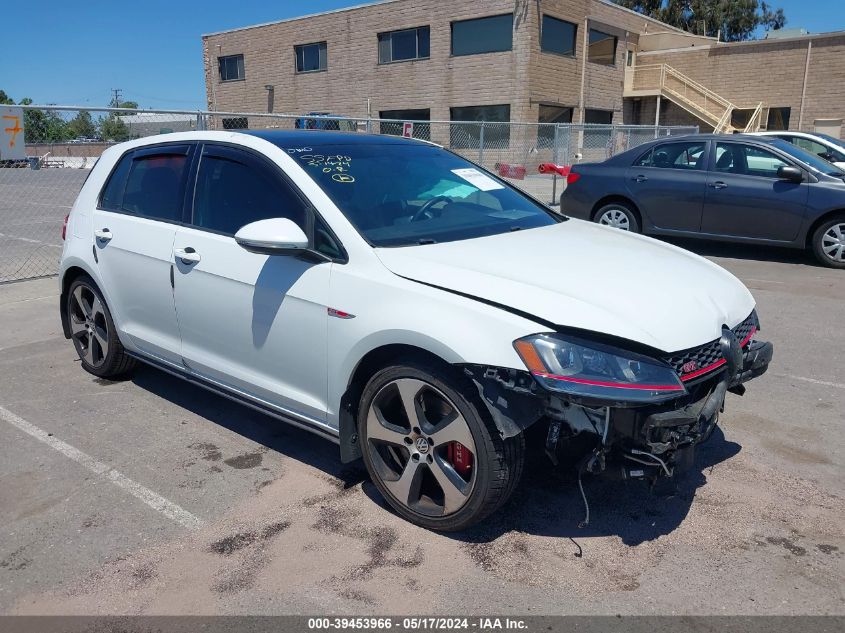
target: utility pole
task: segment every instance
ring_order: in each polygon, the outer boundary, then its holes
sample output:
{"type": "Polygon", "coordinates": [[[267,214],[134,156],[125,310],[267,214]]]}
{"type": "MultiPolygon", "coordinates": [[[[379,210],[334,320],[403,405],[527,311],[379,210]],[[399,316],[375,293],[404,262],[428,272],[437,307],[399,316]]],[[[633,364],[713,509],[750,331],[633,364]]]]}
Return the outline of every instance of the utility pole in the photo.
{"type": "Polygon", "coordinates": [[[120,107],[121,99],[121,95],[122,89],[116,88],[118,89],[112,89],[113,94],[113,98],[112,102],[111,107],[116,107],[114,108],[120,107]]]}

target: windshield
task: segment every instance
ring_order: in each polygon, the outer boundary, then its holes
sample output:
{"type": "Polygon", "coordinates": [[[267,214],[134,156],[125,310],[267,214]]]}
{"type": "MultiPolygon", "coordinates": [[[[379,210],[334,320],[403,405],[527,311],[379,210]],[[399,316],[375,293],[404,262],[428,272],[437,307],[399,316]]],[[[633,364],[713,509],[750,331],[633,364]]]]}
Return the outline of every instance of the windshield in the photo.
{"type": "Polygon", "coordinates": [[[455,241],[554,224],[561,220],[549,210],[461,157],[434,146],[410,144],[366,144],[321,145],[310,152],[289,153],[318,184],[364,237],[374,246],[400,246],[455,241]]]}
{"type": "Polygon", "coordinates": [[[767,140],[768,142],[810,167],[812,170],[820,172],[827,175],[838,177],[845,175],[845,172],[827,161],[814,154],[781,139],[767,140]]]}

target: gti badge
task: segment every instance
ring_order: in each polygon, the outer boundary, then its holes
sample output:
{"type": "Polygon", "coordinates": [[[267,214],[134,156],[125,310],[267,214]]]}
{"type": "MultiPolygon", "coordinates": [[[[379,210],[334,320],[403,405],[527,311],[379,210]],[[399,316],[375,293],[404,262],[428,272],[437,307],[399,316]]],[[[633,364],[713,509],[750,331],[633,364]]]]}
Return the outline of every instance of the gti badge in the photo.
{"type": "Polygon", "coordinates": [[[698,364],[694,359],[683,364],[681,368],[683,374],[693,373],[692,372],[698,369],[698,364]]]}

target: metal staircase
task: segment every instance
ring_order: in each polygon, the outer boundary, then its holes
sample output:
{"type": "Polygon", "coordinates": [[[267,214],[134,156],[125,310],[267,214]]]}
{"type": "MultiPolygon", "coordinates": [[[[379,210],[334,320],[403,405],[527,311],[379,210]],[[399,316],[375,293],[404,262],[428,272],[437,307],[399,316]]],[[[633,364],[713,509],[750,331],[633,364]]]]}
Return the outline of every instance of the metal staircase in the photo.
{"type": "Polygon", "coordinates": [[[762,102],[758,104],[745,127],[740,130],[731,124],[733,111],[737,109],[734,104],[686,75],[666,64],[639,65],[631,68],[626,72],[624,93],[624,97],[651,96],[660,96],[666,98],[714,128],[715,133],[732,133],[737,131],[752,132],[762,129],[765,125],[767,109],[762,102]]]}

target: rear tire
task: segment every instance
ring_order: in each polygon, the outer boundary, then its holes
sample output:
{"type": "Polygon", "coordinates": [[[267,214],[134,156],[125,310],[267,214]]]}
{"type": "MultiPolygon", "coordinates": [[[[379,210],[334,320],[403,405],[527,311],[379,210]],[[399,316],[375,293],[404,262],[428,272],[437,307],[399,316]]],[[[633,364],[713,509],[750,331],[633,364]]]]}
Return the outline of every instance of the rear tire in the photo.
{"type": "Polygon", "coordinates": [[[811,248],[818,261],[829,268],[845,269],[845,215],[831,218],[819,226],[813,234],[811,240],[811,248]]]}
{"type": "Polygon", "coordinates": [[[451,367],[410,360],[378,371],[367,383],[359,404],[358,423],[364,461],[372,480],[390,506],[403,518],[424,528],[441,531],[463,530],[487,517],[506,502],[517,485],[523,470],[525,446],[522,434],[504,440],[482,404],[476,406],[477,394],[463,376],[451,367]]]}
{"type": "Polygon", "coordinates": [[[593,217],[593,221],[600,224],[636,233],[640,233],[640,228],[637,216],[633,209],[628,203],[615,201],[599,208],[595,213],[593,217]]]}
{"type": "Polygon", "coordinates": [[[106,302],[93,280],[88,275],[81,275],[72,282],[67,293],[65,307],[67,319],[71,332],[71,339],[78,354],[83,368],[93,375],[104,378],[113,378],[125,374],[133,368],[137,362],[126,353],[117,335],[115,326],[106,302]]]}

